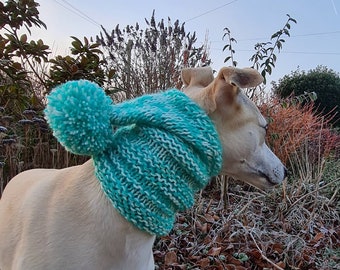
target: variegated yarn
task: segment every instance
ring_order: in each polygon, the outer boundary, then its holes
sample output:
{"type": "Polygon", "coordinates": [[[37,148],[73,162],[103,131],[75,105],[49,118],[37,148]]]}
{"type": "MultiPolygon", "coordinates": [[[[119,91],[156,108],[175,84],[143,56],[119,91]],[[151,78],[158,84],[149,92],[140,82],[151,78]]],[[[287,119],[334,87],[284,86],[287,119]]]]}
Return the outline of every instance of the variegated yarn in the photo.
{"type": "Polygon", "coordinates": [[[195,193],[206,186],[211,176],[218,175],[222,162],[222,151],[218,135],[212,122],[204,111],[179,90],[170,90],[157,94],[147,95],[115,105],[99,86],[88,81],[81,80],[68,82],[54,89],[48,97],[48,104],[45,111],[46,117],[56,137],[67,149],[73,153],[92,156],[96,175],[100,182],[103,190],[114,206],[125,218],[142,230],[157,235],[166,235],[171,229],[175,219],[175,213],[193,206],[195,193]]]}

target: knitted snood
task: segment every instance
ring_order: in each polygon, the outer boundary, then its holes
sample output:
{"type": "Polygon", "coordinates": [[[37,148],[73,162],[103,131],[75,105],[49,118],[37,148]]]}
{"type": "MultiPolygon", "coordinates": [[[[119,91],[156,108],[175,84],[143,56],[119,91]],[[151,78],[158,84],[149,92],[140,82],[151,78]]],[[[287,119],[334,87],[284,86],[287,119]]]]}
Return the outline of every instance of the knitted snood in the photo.
{"type": "Polygon", "coordinates": [[[222,161],[222,152],[218,135],[212,122],[205,112],[184,94],[177,90],[169,90],[162,93],[141,97],[112,106],[112,100],[106,96],[100,87],[87,81],[73,81],[65,84],[53,90],[48,98],[48,104],[45,111],[46,117],[57,138],[72,153],[91,155],[94,162],[96,176],[99,180],[103,190],[114,206],[125,218],[142,230],[157,235],[165,235],[172,229],[176,212],[184,210],[192,206],[194,202],[194,194],[199,190],[205,187],[211,176],[217,175],[220,170],[222,161]]]}

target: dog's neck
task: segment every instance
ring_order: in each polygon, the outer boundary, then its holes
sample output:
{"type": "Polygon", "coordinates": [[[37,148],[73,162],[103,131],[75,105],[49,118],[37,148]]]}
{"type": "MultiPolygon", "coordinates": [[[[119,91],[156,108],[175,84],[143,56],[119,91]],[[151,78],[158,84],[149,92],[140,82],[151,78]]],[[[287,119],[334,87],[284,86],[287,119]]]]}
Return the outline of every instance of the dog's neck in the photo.
{"type": "Polygon", "coordinates": [[[213,93],[213,85],[211,84],[205,87],[199,86],[201,85],[190,84],[189,86],[184,89],[184,93],[192,100],[197,104],[209,115],[210,115],[216,106],[213,100],[214,100],[213,93]]]}

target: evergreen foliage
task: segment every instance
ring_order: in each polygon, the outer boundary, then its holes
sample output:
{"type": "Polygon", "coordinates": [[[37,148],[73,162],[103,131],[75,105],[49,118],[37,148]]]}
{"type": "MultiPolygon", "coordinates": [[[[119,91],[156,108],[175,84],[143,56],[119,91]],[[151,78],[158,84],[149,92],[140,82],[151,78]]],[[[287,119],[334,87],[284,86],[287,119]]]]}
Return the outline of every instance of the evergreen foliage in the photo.
{"type": "Polygon", "coordinates": [[[317,98],[315,101],[314,107],[316,111],[325,115],[329,115],[333,116],[332,123],[340,127],[340,75],[334,71],[323,66],[319,66],[314,69],[308,71],[308,72],[297,70],[279,80],[278,83],[273,82],[273,92],[282,98],[286,98],[290,96],[296,96],[303,95],[307,93],[316,93],[317,98]]]}

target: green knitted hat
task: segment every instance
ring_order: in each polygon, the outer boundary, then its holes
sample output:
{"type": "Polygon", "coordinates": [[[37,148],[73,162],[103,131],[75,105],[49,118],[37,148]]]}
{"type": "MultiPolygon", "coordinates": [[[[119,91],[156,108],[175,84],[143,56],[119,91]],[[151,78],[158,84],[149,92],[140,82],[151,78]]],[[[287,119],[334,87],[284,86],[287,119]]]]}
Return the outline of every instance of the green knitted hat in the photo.
{"type": "Polygon", "coordinates": [[[98,85],[84,80],[68,82],[54,89],[48,97],[48,104],[45,110],[46,118],[59,142],[73,153],[92,156],[94,163],[96,176],[99,180],[103,190],[114,206],[125,218],[142,230],[157,235],[165,235],[172,229],[176,212],[184,210],[192,206],[194,202],[194,194],[199,190],[205,187],[211,177],[219,173],[222,162],[222,151],[218,135],[212,122],[203,110],[179,90],[169,90],[160,94],[147,95],[115,105],[98,85]]]}

